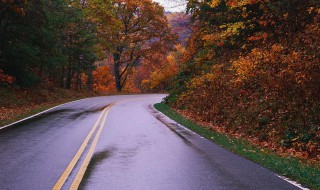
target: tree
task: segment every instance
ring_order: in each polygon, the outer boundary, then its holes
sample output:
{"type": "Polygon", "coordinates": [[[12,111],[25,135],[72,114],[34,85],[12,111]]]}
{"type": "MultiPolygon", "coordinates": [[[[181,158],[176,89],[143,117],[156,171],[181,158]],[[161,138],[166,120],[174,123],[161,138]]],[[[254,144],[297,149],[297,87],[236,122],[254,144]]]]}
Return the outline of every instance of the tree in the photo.
{"type": "Polygon", "coordinates": [[[86,19],[79,2],[72,3],[65,0],[57,0],[53,1],[45,0],[20,0],[16,1],[0,1],[0,68],[4,73],[14,77],[16,84],[22,87],[29,87],[38,85],[42,81],[48,82],[69,88],[71,87],[71,82],[76,77],[77,88],[81,88],[81,73],[91,71],[96,52],[94,48],[97,42],[97,38],[95,34],[95,26],[86,19]]]}
{"type": "Polygon", "coordinates": [[[145,88],[143,89],[149,91],[152,90],[162,91],[166,90],[174,78],[178,73],[182,69],[183,65],[180,65],[181,58],[185,50],[183,46],[179,44],[175,46],[175,51],[170,52],[168,55],[154,54],[153,59],[145,60],[143,61],[144,74],[144,79],[141,80],[142,86],[145,88]],[[152,62],[159,62],[159,64],[155,65],[154,66],[150,68],[150,65],[152,65],[152,62]]]}
{"type": "Polygon", "coordinates": [[[109,2],[105,0],[97,0],[89,3],[89,9],[88,14],[93,15],[91,19],[97,22],[99,36],[103,42],[106,51],[113,55],[113,68],[117,91],[121,91],[133,69],[140,61],[155,51],[164,51],[171,47],[173,42],[174,42],[175,36],[171,34],[171,31],[164,13],[163,7],[162,7],[157,3],[155,3],[150,0],[116,0],[110,1],[111,5],[108,4],[109,2]]]}

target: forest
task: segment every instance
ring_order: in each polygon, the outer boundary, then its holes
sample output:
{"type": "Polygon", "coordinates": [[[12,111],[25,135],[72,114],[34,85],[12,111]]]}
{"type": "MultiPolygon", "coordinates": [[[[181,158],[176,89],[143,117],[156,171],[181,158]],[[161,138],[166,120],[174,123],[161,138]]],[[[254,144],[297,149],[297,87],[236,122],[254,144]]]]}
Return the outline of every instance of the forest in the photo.
{"type": "Polygon", "coordinates": [[[169,51],[174,49],[177,37],[171,30],[163,9],[160,5],[149,0],[139,0],[135,1],[115,0],[74,1],[62,0],[55,1],[43,0],[1,0],[0,17],[1,21],[0,32],[0,86],[18,86],[22,88],[32,88],[43,85],[68,89],[101,91],[107,93],[114,93],[123,91],[130,92],[141,91],[142,80],[147,80],[146,75],[155,70],[147,68],[157,67],[159,63],[155,64],[156,54],[162,58],[167,56],[169,51]],[[137,76],[137,71],[145,65],[145,76],[137,76]]]}
{"type": "Polygon", "coordinates": [[[39,88],[52,89],[58,88],[107,94],[124,93],[169,92],[165,102],[182,114],[210,126],[214,130],[247,139],[254,144],[272,149],[280,154],[293,156],[304,159],[320,160],[320,0],[188,0],[186,13],[166,13],[160,5],[149,0],[94,0],[90,1],[48,0],[0,0],[0,92],[19,89],[27,92],[31,89],[39,88]]]}

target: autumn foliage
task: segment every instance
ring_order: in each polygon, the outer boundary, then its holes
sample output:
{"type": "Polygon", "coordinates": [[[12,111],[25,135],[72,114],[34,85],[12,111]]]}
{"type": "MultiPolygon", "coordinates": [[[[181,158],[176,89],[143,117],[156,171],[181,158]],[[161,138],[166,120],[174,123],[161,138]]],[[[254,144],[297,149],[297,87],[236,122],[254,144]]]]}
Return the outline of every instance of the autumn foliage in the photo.
{"type": "Polygon", "coordinates": [[[262,146],[266,146],[280,152],[304,158],[320,159],[320,35],[320,26],[319,3],[294,1],[225,1],[214,0],[201,2],[189,0],[189,12],[193,14],[194,28],[194,33],[189,41],[183,60],[186,67],[180,74],[173,85],[174,87],[167,101],[176,108],[183,110],[197,120],[209,123],[212,127],[233,135],[251,139],[262,146]]]}
{"type": "Polygon", "coordinates": [[[94,91],[97,92],[107,93],[109,92],[114,93],[116,90],[113,77],[110,66],[100,66],[94,71],[93,72],[93,82],[92,86],[94,91]]]}
{"type": "Polygon", "coordinates": [[[14,77],[11,76],[4,73],[3,70],[0,70],[0,85],[8,85],[14,83],[14,77]]]}

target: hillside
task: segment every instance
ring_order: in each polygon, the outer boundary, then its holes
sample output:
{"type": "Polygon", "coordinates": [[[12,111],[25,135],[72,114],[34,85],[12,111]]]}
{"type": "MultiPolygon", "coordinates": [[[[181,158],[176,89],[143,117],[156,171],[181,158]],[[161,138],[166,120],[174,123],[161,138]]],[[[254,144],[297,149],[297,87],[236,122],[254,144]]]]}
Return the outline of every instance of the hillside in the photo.
{"type": "MultiPolygon", "coordinates": [[[[319,91],[320,87],[320,37],[320,3],[315,1],[306,1],[302,4],[299,0],[289,1],[229,1],[196,2],[190,3],[193,20],[193,28],[195,32],[191,35],[183,57],[179,62],[183,66],[175,80],[171,85],[171,96],[167,99],[170,104],[181,112],[199,122],[204,122],[214,130],[223,132],[233,136],[245,138],[262,148],[266,147],[283,155],[288,155],[304,159],[320,160],[320,95],[319,91]]],[[[174,22],[178,19],[174,19],[170,22],[178,28],[186,22],[174,22]]]]}
{"type": "Polygon", "coordinates": [[[192,31],[190,27],[190,15],[180,12],[177,12],[173,13],[167,13],[167,17],[170,25],[172,28],[173,33],[174,33],[178,34],[179,38],[180,39],[178,39],[181,44],[185,46],[187,43],[188,38],[191,36],[192,31]]]}

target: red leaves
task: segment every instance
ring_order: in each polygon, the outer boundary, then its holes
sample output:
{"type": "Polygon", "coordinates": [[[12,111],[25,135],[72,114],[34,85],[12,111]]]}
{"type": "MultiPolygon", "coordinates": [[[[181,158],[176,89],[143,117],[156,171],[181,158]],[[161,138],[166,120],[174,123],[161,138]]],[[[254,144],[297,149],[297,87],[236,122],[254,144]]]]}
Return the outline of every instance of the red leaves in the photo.
{"type": "Polygon", "coordinates": [[[319,113],[320,107],[320,62],[318,49],[320,41],[319,35],[320,27],[319,17],[314,22],[298,33],[289,43],[287,39],[281,39],[279,43],[272,43],[266,34],[257,35],[248,40],[262,39],[266,41],[265,45],[253,49],[248,53],[228,62],[218,62],[212,67],[210,72],[196,76],[188,83],[186,91],[181,94],[174,106],[188,110],[188,116],[207,125],[220,132],[224,132],[237,137],[245,138],[254,144],[264,148],[266,147],[280,154],[294,156],[303,159],[310,159],[319,160],[320,150],[320,117],[319,113]]]}
{"type": "Polygon", "coordinates": [[[248,40],[251,41],[256,41],[261,40],[266,41],[267,37],[268,39],[268,34],[266,33],[260,33],[258,34],[257,34],[253,36],[248,37],[248,40]]]}
{"type": "Polygon", "coordinates": [[[13,84],[15,80],[14,77],[11,76],[4,73],[3,70],[0,69],[0,85],[3,84],[13,84]]]}

